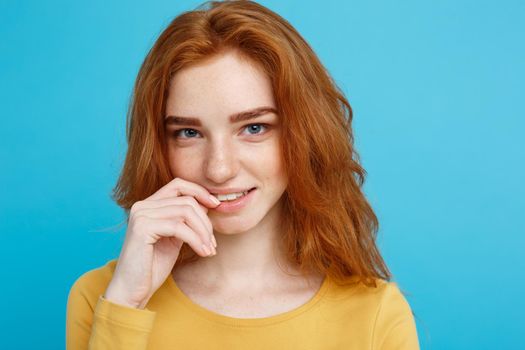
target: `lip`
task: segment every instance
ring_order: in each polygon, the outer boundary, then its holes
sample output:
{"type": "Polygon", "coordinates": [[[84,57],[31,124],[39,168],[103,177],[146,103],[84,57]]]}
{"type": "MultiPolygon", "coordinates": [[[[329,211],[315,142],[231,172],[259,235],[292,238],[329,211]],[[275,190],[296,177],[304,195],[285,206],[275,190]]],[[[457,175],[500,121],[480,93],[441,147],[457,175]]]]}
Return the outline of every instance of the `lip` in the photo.
{"type": "Polygon", "coordinates": [[[209,193],[216,195],[217,194],[226,194],[243,192],[255,188],[253,187],[244,187],[242,188],[235,188],[221,189],[217,189],[209,188],[207,189],[209,193]]]}
{"type": "Polygon", "coordinates": [[[254,188],[250,190],[248,194],[233,201],[225,202],[221,202],[221,204],[220,205],[216,207],[211,209],[212,210],[223,213],[230,213],[238,211],[245,207],[251,200],[254,196],[255,191],[256,192],[257,188],[254,188]]]}

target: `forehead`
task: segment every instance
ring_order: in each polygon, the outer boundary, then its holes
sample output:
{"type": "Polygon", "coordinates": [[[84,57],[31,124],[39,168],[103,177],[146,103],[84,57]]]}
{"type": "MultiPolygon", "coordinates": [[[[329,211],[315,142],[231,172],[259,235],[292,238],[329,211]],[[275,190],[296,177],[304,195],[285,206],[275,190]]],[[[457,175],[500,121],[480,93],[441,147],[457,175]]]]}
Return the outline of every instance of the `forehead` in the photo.
{"type": "Polygon", "coordinates": [[[166,114],[185,115],[196,115],[204,117],[229,116],[240,111],[247,110],[262,106],[276,107],[270,79],[257,64],[244,58],[233,52],[227,52],[178,71],[172,78],[169,89],[169,93],[166,108],[166,114]]]}

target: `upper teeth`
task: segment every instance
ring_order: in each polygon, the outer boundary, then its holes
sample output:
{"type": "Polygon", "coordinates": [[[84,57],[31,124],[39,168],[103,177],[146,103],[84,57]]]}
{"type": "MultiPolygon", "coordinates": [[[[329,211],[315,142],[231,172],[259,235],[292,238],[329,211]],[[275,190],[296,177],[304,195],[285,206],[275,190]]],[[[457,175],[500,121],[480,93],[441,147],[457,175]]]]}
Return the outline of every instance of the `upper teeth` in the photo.
{"type": "Polygon", "coordinates": [[[249,191],[245,191],[243,192],[227,194],[215,194],[216,197],[221,201],[229,200],[233,200],[247,194],[248,192],[249,191]]]}

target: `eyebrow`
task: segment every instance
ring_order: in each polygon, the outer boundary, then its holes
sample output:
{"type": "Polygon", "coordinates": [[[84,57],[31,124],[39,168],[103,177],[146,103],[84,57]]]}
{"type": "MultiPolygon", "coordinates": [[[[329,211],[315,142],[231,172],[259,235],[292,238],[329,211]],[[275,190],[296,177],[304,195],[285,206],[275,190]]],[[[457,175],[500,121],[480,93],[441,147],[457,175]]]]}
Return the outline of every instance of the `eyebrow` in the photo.
{"type": "MultiPolygon", "coordinates": [[[[265,106],[233,114],[229,117],[230,123],[237,123],[243,121],[250,120],[269,113],[273,113],[277,114],[277,110],[272,107],[265,106]]],[[[170,115],[165,118],[164,122],[165,126],[170,125],[179,125],[198,126],[202,126],[201,122],[198,118],[190,117],[184,117],[180,116],[170,115]]]]}

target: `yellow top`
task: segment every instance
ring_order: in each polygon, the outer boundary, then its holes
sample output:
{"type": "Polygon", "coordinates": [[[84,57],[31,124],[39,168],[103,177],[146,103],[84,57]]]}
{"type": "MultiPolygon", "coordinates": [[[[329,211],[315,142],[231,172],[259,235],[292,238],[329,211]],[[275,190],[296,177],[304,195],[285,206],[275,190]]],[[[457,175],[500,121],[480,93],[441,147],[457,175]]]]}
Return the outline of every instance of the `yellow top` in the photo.
{"type": "Polygon", "coordinates": [[[116,304],[106,300],[102,297],[112,277],[116,264],[116,258],[103,266],[87,272],[77,279],[70,290],[67,307],[66,340],[68,350],[89,349],[135,350],[144,349],[204,349],[208,350],[265,349],[401,349],[406,350],[419,349],[415,322],[409,305],[395,283],[379,280],[377,289],[364,286],[343,287],[326,278],[317,293],[307,302],[298,308],[273,316],[261,318],[235,318],[215,313],[195,303],[178,288],[173,278],[169,277],[153,296],[144,310],[136,309],[116,304]]]}

